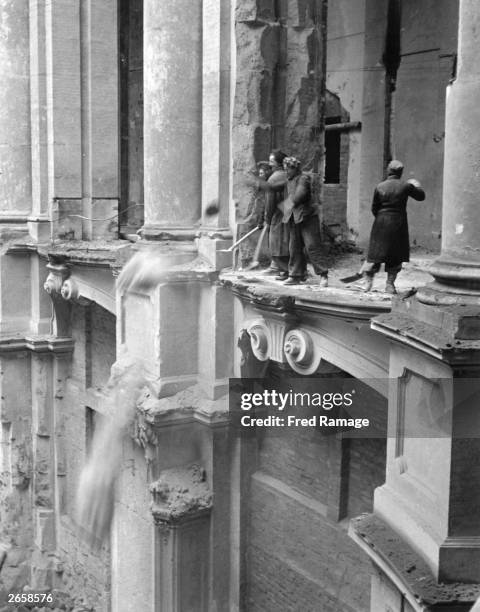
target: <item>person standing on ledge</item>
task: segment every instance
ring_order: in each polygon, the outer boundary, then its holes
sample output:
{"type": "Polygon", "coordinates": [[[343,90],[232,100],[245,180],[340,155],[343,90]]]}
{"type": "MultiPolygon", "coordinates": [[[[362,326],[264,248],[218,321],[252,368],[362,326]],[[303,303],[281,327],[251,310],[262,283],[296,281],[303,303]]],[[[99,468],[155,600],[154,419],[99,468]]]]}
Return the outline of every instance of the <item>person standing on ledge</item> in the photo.
{"type": "MultiPolygon", "coordinates": [[[[287,179],[283,166],[283,160],[288,156],[277,148],[271,152],[268,163],[270,171],[267,177],[258,176],[255,180],[247,177],[247,184],[254,187],[259,192],[265,192],[265,204],[264,213],[258,224],[258,229],[263,229],[264,225],[268,228],[268,242],[271,258],[270,267],[265,271],[265,275],[275,275],[276,280],[284,280],[288,278],[289,247],[289,238],[288,225],[283,222],[283,212],[278,208],[285,199],[287,179]]],[[[260,161],[257,165],[267,163],[260,161]]]]}
{"type": "Polygon", "coordinates": [[[318,215],[318,206],[313,202],[311,179],[309,175],[301,172],[301,162],[294,157],[287,157],[284,161],[284,166],[287,176],[287,189],[288,199],[283,203],[284,223],[289,223],[289,246],[290,256],[288,268],[289,277],[284,284],[289,285],[299,284],[305,278],[306,272],[306,252],[313,266],[315,273],[320,275],[320,287],[324,288],[328,286],[328,268],[325,263],[325,259],[321,243],[320,223],[318,215]]]}
{"type": "Polygon", "coordinates": [[[265,274],[274,274],[278,280],[284,280],[288,278],[289,247],[289,236],[288,225],[282,222],[284,217],[278,206],[286,197],[286,188],[287,178],[283,166],[283,161],[287,156],[281,150],[277,149],[272,151],[269,157],[269,161],[271,173],[267,181],[268,183],[264,220],[265,224],[269,229],[269,248],[272,262],[265,274]]]}
{"type": "Polygon", "coordinates": [[[374,275],[378,272],[383,262],[387,273],[386,293],[396,294],[395,281],[403,262],[408,262],[410,251],[407,214],[406,210],[408,197],[422,202],[425,198],[425,193],[418,181],[414,179],[402,180],[403,164],[397,160],[393,160],[387,165],[387,179],[378,184],[374,192],[372,207],[372,212],[375,218],[371,231],[367,258],[360,271],[364,278],[356,287],[366,292],[371,290],[374,275]]]}

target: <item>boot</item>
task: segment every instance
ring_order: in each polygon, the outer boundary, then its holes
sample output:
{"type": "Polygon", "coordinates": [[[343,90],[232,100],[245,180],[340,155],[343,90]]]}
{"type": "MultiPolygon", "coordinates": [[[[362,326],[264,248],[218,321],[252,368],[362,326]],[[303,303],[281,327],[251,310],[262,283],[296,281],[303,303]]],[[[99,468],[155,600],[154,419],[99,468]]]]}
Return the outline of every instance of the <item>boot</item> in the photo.
{"type": "Polygon", "coordinates": [[[361,290],[365,292],[369,292],[371,290],[373,282],[373,274],[365,273],[363,273],[363,277],[361,281],[360,282],[355,284],[354,287],[361,290]]]}
{"type": "Polygon", "coordinates": [[[397,294],[397,292],[395,287],[394,282],[397,276],[397,273],[391,273],[389,272],[387,276],[387,280],[385,288],[385,292],[393,295],[397,294]]]}
{"type": "Polygon", "coordinates": [[[328,274],[322,274],[320,275],[319,286],[321,288],[327,288],[328,286],[328,274]]]}

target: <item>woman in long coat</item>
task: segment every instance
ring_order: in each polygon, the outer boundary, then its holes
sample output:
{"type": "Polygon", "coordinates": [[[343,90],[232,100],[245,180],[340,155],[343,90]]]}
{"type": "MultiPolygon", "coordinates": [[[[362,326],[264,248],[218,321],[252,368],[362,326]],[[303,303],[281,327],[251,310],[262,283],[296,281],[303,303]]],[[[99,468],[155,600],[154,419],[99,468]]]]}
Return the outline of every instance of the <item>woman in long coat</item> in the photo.
{"type": "Polygon", "coordinates": [[[394,283],[403,262],[408,262],[410,251],[407,213],[406,209],[408,197],[422,202],[425,198],[425,193],[419,182],[414,179],[402,180],[403,164],[397,160],[392,160],[387,167],[387,176],[386,180],[378,184],[374,193],[372,205],[372,212],[375,218],[371,232],[367,259],[362,268],[364,280],[359,287],[365,291],[370,291],[374,274],[380,269],[380,265],[384,262],[387,275],[386,292],[394,294],[396,291],[394,283]]]}
{"type": "Polygon", "coordinates": [[[273,150],[269,157],[269,162],[272,172],[267,181],[265,214],[264,219],[265,224],[269,229],[269,248],[272,261],[270,266],[266,273],[269,274],[276,274],[278,279],[286,279],[288,275],[289,251],[289,228],[287,223],[283,223],[283,212],[278,208],[278,204],[284,201],[286,197],[286,191],[287,177],[283,167],[283,161],[286,156],[281,150],[273,150]]]}

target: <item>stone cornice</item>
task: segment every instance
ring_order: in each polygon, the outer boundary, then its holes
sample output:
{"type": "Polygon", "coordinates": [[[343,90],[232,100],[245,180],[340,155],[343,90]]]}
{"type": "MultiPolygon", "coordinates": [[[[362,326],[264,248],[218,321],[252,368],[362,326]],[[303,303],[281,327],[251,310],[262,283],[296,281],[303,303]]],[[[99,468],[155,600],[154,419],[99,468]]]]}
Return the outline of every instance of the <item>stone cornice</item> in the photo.
{"type": "Polygon", "coordinates": [[[133,244],[125,240],[117,240],[109,242],[103,241],[74,241],[36,242],[30,239],[28,235],[22,234],[8,244],[7,253],[36,253],[41,257],[52,260],[60,260],[68,264],[96,267],[110,268],[121,267],[128,258],[128,255],[133,248],[133,244]]]}
{"type": "Polygon", "coordinates": [[[73,349],[74,344],[72,338],[58,338],[54,336],[33,336],[8,335],[4,336],[0,336],[0,354],[11,353],[28,350],[37,353],[45,353],[49,352],[57,354],[70,353],[73,349]]]}
{"type": "Polygon", "coordinates": [[[371,324],[371,328],[392,340],[418,350],[431,356],[454,365],[480,363],[480,341],[459,339],[446,333],[445,330],[415,319],[407,315],[396,312],[387,315],[383,315],[374,319],[371,324]]]}
{"type": "Polygon", "coordinates": [[[374,514],[369,514],[353,519],[350,524],[349,535],[368,555],[376,566],[384,572],[387,576],[405,596],[414,610],[426,612],[431,610],[442,609],[449,604],[458,606],[458,610],[468,610],[480,594],[480,585],[459,583],[441,584],[436,582],[430,570],[423,560],[403,541],[401,537],[374,514]]]}
{"type": "Polygon", "coordinates": [[[315,285],[296,285],[291,287],[269,282],[264,278],[249,274],[245,275],[229,272],[220,273],[220,282],[242,300],[255,305],[259,309],[272,312],[309,312],[339,318],[351,320],[368,321],[374,316],[391,311],[391,298],[385,294],[367,294],[337,287],[322,289],[315,285]]]}

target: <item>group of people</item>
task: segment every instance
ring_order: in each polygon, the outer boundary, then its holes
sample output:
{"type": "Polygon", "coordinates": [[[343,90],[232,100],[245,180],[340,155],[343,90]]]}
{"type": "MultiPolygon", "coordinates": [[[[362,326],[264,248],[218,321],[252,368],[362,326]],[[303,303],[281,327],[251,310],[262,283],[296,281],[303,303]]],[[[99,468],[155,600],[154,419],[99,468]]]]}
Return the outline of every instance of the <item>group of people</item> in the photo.
{"type": "Polygon", "coordinates": [[[257,187],[266,193],[264,217],[260,224],[260,228],[264,223],[268,229],[268,240],[272,263],[266,273],[273,275],[279,280],[283,280],[285,285],[295,285],[307,279],[307,255],[316,274],[320,275],[320,287],[328,287],[328,269],[321,244],[321,240],[318,204],[314,202],[311,175],[302,172],[300,162],[297,158],[288,156],[280,150],[275,150],[270,154],[268,167],[263,163],[260,169],[257,187]]]}
{"type": "MultiPolygon", "coordinates": [[[[328,287],[328,269],[325,252],[322,246],[318,204],[313,196],[312,175],[302,172],[301,163],[297,158],[288,156],[280,150],[273,150],[267,162],[259,162],[256,187],[265,194],[265,209],[259,224],[260,229],[265,224],[268,229],[268,243],[272,262],[265,274],[274,275],[276,279],[283,280],[285,285],[296,285],[307,279],[307,256],[319,277],[319,287],[328,287]]],[[[403,164],[397,160],[392,160],[387,166],[387,178],[375,187],[372,205],[374,220],[371,232],[367,257],[360,271],[364,279],[355,287],[364,291],[371,291],[374,276],[384,262],[387,274],[386,293],[396,294],[395,279],[404,262],[409,261],[409,239],[406,209],[408,196],[422,202],[426,194],[416,179],[402,180],[403,164]]]]}

